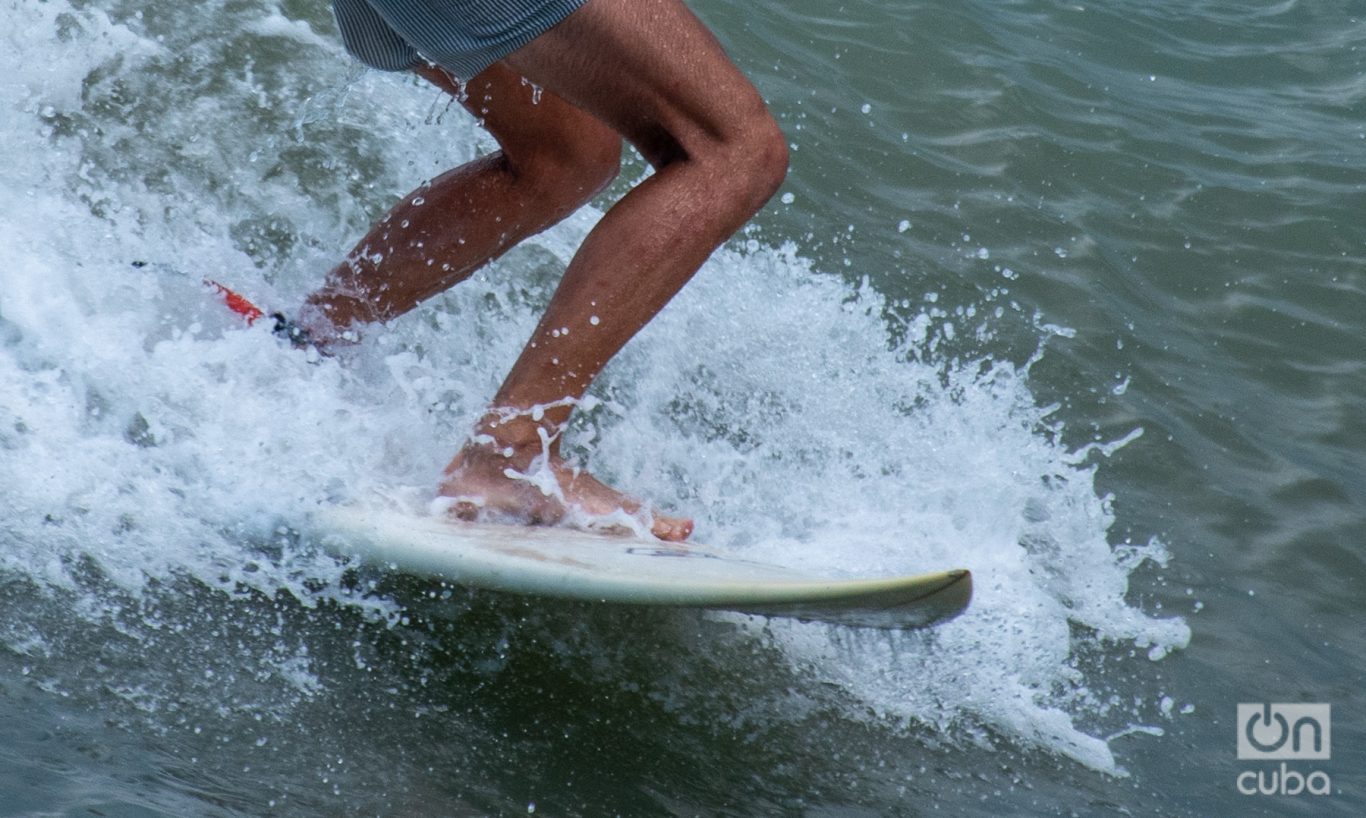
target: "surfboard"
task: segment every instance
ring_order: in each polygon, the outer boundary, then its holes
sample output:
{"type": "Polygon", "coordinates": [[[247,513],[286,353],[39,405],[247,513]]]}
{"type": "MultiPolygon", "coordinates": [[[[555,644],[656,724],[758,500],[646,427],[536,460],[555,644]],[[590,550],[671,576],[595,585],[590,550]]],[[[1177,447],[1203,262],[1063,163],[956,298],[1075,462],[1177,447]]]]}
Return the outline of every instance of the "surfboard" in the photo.
{"type": "Polygon", "coordinates": [[[855,578],[813,575],[710,548],[560,528],[483,524],[383,510],[338,506],[318,511],[314,521],[332,552],[403,573],[440,578],[471,587],[519,594],[613,604],[715,609],[855,627],[891,629],[920,628],[952,617],[965,610],[972,596],[971,572],[960,569],[905,576],[855,578]]]}

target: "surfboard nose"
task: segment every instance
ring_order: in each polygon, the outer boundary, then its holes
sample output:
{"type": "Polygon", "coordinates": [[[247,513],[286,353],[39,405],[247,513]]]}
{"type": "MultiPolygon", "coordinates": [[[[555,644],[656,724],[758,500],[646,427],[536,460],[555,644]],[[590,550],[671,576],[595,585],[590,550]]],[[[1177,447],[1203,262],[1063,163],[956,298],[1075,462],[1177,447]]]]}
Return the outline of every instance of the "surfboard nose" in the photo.
{"type": "Polygon", "coordinates": [[[927,627],[953,618],[968,607],[973,593],[972,574],[966,569],[956,569],[933,574],[914,577],[915,583],[906,582],[907,578],[888,580],[886,588],[815,601],[808,599],[790,602],[731,608],[745,613],[794,618],[803,621],[816,621],[852,627],[887,629],[913,629],[927,627]]]}

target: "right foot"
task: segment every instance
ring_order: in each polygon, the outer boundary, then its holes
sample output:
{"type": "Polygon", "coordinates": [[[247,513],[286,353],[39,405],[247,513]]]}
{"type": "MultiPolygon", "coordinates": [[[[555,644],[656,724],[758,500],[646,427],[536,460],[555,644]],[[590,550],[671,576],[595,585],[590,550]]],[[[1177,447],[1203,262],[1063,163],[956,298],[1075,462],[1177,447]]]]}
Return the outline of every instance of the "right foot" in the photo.
{"type": "Polygon", "coordinates": [[[502,445],[489,435],[480,435],[465,445],[447,468],[438,494],[453,501],[449,513],[468,521],[486,517],[517,519],[533,525],[573,524],[581,527],[635,530],[645,529],[663,541],[683,541],[693,532],[693,522],[686,518],[666,516],[645,511],[639,501],[613,489],[586,472],[567,463],[556,451],[557,447],[537,441],[529,445],[502,445]]]}

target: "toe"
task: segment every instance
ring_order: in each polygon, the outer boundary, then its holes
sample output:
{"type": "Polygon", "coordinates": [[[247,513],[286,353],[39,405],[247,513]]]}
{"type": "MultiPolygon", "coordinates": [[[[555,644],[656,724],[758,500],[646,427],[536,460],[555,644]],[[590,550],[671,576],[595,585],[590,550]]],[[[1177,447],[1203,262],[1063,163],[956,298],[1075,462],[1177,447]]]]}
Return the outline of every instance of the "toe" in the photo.
{"type": "Polygon", "coordinates": [[[463,521],[472,522],[476,521],[483,504],[468,500],[456,500],[449,508],[447,513],[463,521]]]}
{"type": "Polygon", "coordinates": [[[684,518],[656,517],[652,525],[652,533],[661,540],[676,542],[681,542],[687,539],[693,531],[694,527],[693,521],[684,518]]]}

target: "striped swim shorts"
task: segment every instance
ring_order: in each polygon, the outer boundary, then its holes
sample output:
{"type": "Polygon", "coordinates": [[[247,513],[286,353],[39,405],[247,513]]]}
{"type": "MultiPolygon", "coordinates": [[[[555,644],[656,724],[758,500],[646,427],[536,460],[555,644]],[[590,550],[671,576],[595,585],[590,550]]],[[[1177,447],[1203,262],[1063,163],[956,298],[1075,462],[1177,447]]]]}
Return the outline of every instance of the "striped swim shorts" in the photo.
{"type": "Polygon", "coordinates": [[[462,80],[468,80],[563,20],[586,0],[333,0],[333,7],[346,50],[367,65],[385,71],[409,70],[427,61],[438,64],[462,80]]]}

